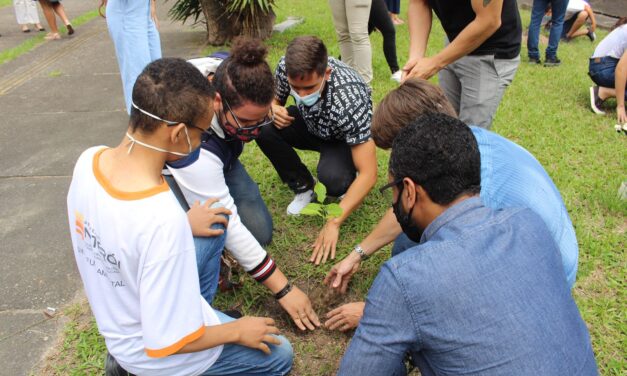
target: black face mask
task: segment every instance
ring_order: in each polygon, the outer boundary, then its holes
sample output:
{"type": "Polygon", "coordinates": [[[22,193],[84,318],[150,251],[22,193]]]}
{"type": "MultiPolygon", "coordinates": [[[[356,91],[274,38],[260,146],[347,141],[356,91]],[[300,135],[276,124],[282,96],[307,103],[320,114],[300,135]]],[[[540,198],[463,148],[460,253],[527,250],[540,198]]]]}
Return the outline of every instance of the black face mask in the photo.
{"type": "Polygon", "coordinates": [[[419,243],[424,229],[422,229],[415,224],[411,216],[413,211],[413,206],[408,213],[403,213],[401,201],[401,197],[404,187],[404,183],[400,188],[398,197],[395,203],[392,204],[393,211],[397,220],[401,227],[403,232],[408,238],[414,242],[419,243]]]}

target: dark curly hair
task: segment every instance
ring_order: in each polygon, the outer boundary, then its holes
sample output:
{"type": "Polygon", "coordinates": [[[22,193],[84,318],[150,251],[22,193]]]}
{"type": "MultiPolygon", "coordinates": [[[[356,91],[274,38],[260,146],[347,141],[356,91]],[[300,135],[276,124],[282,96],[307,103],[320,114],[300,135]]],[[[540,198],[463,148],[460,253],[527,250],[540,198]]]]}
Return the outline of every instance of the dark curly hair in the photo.
{"type": "MultiPolygon", "coordinates": [[[[138,107],[165,120],[180,122],[190,125],[196,124],[209,111],[208,100],[214,98],[215,92],[207,80],[196,67],[182,59],[174,58],[162,58],[147,65],[137,79],[133,87],[132,100],[138,107]]],[[[161,122],[140,112],[137,108],[131,107],[130,120],[130,126],[133,131],[138,129],[147,133],[153,132],[161,122]]]]}
{"type": "Polygon", "coordinates": [[[212,83],[222,99],[227,101],[232,109],[240,107],[243,103],[248,101],[261,106],[269,105],[274,97],[274,80],[272,72],[265,58],[267,54],[267,48],[259,39],[247,37],[238,37],[234,41],[230,51],[230,56],[222,62],[215,72],[212,83]]]}
{"type": "Polygon", "coordinates": [[[444,114],[428,113],[417,118],[400,130],[393,143],[389,166],[389,171],[394,179],[409,177],[417,184],[423,187],[433,202],[442,205],[447,205],[463,194],[478,194],[480,190],[480,156],[477,142],[470,128],[460,120],[444,114]]]}

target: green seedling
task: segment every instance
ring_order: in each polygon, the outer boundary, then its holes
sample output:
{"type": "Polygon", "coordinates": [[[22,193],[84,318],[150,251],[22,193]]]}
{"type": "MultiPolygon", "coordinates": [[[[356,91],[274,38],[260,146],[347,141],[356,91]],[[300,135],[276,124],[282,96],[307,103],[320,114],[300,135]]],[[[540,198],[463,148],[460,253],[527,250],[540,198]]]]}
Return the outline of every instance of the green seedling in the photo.
{"type": "Polygon", "coordinates": [[[327,190],[323,183],[317,182],[314,188],[314,191],[316,195],[316,202],[310,203],[301,210],[300,214],[312,216],[319,216],[322,220],[323,225],[328,219],[335,218],[342,216],[343,210],[337,203],[323,204],[327,196],[327,190]]]}

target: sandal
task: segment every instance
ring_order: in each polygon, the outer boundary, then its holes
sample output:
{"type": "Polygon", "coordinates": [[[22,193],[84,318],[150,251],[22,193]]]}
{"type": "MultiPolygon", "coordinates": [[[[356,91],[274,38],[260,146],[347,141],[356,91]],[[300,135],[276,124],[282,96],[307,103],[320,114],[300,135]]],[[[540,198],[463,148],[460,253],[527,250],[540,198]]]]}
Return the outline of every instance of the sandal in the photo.
{"type": "Polygon", "coordinates": [[[46,40],[57,40],[61,39],[61,37],[59,33],[49,33],[43,38],[46,40]]]}

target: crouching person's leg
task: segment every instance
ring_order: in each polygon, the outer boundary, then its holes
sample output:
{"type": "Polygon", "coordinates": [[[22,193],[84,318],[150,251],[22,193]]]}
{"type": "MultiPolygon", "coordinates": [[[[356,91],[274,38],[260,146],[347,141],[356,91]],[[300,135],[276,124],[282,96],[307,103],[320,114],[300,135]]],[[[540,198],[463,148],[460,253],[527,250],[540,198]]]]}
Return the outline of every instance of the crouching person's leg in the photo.
{"type": "Polygon", "coordinates": [[[214,224],[211,228],[225,230],[222,235],[210,237],[194,237],[197,263],[201,294],[209,304],[211,304],[216,292],[219,280],[221,256],[223,251],[226,235],[225,227],[221,224],[214,224]]]}
{"type": "MultiPolygon", "coordinates": [[[[290,343],[284,336],[276,336],[281,340],[281,345],[268,344],[272,354],[268,355],[259,350],[231,344],[225,345],[221,354],[217,361],[207,370],[203,374],[203,376],[218,376],[239,375],[243,376],[262,375],[268,375],[273,376],[286,375],[291,371],[293,360],[293,351],[290,343]]],[[[224,323],[235,320],[219,312],[216,312],[221,322],[224,323]]]]}

